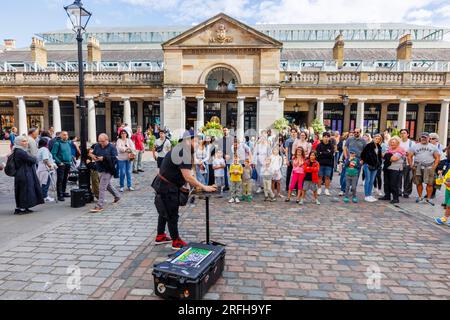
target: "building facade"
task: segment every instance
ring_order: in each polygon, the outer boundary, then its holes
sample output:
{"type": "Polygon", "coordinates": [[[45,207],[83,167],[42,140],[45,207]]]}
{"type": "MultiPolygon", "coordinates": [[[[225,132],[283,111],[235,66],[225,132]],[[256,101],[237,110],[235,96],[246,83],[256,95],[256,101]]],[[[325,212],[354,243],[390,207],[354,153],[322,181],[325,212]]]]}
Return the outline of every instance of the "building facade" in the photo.
{"type": "MultiPolygon", "coordinates": [[[[262,25],[250,27],[224,14],[220,14],[184,32],[183,28],[118,30],[91,30],[86,36],[85,64],[86,98],[88,108],[89,140],[94,142],[98,133],[105,132],[114,137],[120,122],[146,127],[155,123],[180,132],[189,127],[200,128],[214,116],[220,117],[222,125],[235,129],[241,139],[249,129],[260,131],[271,127],[275,120],[285,117],[299,126],[308,125],[315,119],[322,121],[328,129],[343,132],[359,127],[370,133],[396,128],[408,128],[414,138],[422,131],[438,132],[443,143],[449,136],[450,69],[450,43],[443,40],[447,29],[406,25],[262,25]]],[[[74,40],[70,30],[41,34],[34,38],[29,49],[15,49],[13,40],[7,40],[0,52],[0,116],[2,129],[17,126],[21,134],[31,127],[63,129],[74,135],[80,135],[79,112],[76,103],[78,75],[74,40]]]]}

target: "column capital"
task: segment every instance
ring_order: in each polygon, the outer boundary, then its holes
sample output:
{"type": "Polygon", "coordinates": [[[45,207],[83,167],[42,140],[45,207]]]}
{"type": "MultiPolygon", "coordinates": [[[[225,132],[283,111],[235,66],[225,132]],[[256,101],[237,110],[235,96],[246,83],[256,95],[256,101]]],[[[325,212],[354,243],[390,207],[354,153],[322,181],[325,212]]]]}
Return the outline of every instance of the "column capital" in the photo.
{"type": "Polygon", "coordinates": [[[126,101],[130,101],[128,100],[132,99],[128,96],[124,96],[126,97],[122,97],[122,100],[126,101]]]}
{"type": "Polygon", "coordinates": [[[326,98],[318,98],[314,101],[317,102],[325,102],[326,98]]]}
{"type": "Polygon", "coordinates": [[[286,98],[279,98],[279,101],[282,102],[286,101],[286,98]]]}
{"type": "Polygon", "coordinates": [[[86,96],[85,99],[91,101],[89,100],[94,100],[95,97],[93,96],[86,96]]]}
{"type": "MultiPolygon", "coordinates": [[[[205,100],[205,97],[203,96],[196,96],[196,99],[199,100],[205,100]]],[[[185,99],[186,99],[186,97],[182,97],[185,99]]]]}
{"type": "Polygon", "coordinates": [[[26,98],[23,96],[16,96],[16,99],[19,100],[23,100],[26,98]]]}
{"type": "Polygon", "coordinates": [[[446,99],[441,100],[442,105],[443,104],[446,103],[450,103],[450,98],[446,99]]]}
{"type": "Polygon", "coordinates": [[[246,99],[246,97],[244,96],[238,96],[237,98],[238,102],[240,99],[242,101],[246,99]]]}
{"type": "Polygon", "coordinates": [[[401,98],[400,101],[402,103],[407,103],[411,101],[411,99],[407,98],[401,98]]]}
{"type": "Polygon", "coordinates": [[[59,100],[59,96],[49,96],[49,100],[53,101],[54,100],[59,100]]]}
{"type": "Polygon", "coordinates": [[[357,100],[358,104],[360,102],[365,102],[369,99],[365,98],[358,98],[357,100]]]}

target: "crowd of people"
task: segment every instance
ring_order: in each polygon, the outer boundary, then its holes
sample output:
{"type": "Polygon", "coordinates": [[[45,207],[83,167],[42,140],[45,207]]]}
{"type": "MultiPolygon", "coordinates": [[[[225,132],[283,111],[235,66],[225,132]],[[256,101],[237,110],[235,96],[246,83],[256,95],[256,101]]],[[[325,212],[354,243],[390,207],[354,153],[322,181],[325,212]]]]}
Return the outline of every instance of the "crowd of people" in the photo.
{"type": "MultiPolygon", "coordinates": [[[[332,196],[331,185],[332,179],[339,179],[340,195],[345,204],[359,203],[358,186],[362,178],[365,202],[388,201],[393,204],[398,204],[401,198],[410,198],[415,184],[418,196],[415,202],[434,206],[435,192],[445,186],[445,201],[446,213],[444,217],[435,219],[437,223],[450,225],[450,172],[449,168],[450,150],[439,143],[439,136],[435,133],[421,133],[418,141],[410,140],[408,129],[402,129],[398,135],[392,136],[389,131],[372,136],[358,128],[348,133],[326,132],[319,134],[293,126],[280,133],[275,134],[270,130],[263,131],[259,137],[247,137],[241,141],[233,136],[228,128],[223,128],[223,136],[219,138],[210,137],[201,132],[188,134],[194,137],[193,144],[192,174],[201,185],[215,186],[221,197],[228,196],[228,203],[253,202],[255,194],[264,194],[264,201],[276,202],[278,198],[288,203],[294,198],[299,206],[305,203],[308,192],[312,194],[313,203],[320,205],[321,196],[332,196]]],[[[76,138],[70,140],[67,132],[54,132],[53,128],[40,132],[36,129],[31,129],[26,137],[17,135],[17,129],[13,127],[9,137],[17,171],[15,176],[16,214],[30,213],[33,206],[56,200],[48,195],[51,184],[55,185],[58,201],[65,201],[70,195],[67,191],[68,177],[77,166],[81,153],[76,138]]],[[[150,136],[157,134],[150,150],[160,170],[165,158],[172,150],[172,142],[167,131],[156,126],[147,129],[145,134],[140,126],[134,131],[128,124],[118,126],[116,142],[112,144],[107,134],[101,134],[95,144],[89,147],[87,164],[90,170],[92,190],[98,202],[92,212],[104,211],[106,191],[110,192],[114,198],[113,203],[118,203],[124,190],[134,191],[133,174],[143,173],[142,160],[150,136]],[[119,179],[118,192],[111,181],[115,177],[119,179]]]]}

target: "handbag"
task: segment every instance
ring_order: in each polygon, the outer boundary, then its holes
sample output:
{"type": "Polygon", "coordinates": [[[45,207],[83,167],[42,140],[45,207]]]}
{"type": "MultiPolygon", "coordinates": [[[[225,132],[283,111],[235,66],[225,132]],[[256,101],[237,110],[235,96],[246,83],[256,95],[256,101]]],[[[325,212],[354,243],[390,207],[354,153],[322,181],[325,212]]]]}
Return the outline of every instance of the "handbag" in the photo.
{"type": "Polygon", "coordinates": [[[256,181],[257,179],[258,181],[258,174],[256,168],[253,168],[252,173],[251,179],[256,181]]]}
{"type": "MultiPolygon", "coordinates": [[[[187,188],[182,187],[178,189],[179,206],[181,206],[183,207],[187,205],[189,198],[190,192],[191,191],[187,188]]],[[[158,177],[163,181],[173,186],[175,186],[175,184],[171,182],[164,177],[162,175],[158,174],[158,177]]]]}
{"type": "Polygon", "coordinates": [[[134,161],[136,159],[136,155],[132,152],[128,153],[128,160],[130,161],[134,161]]]}

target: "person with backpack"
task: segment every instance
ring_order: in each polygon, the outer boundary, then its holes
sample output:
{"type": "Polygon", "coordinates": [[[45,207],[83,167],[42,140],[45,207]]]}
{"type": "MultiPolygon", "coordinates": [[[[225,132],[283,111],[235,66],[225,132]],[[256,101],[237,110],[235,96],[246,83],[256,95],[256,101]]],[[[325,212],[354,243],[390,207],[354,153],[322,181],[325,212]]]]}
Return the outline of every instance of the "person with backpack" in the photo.
{"type": "Polygon", "coordinates": [[[99,174],[100,179],[99,194],[98,201],[96,207],[90,211],[93,213],[101,213],[104,209],[106,191],[110,192],[114,197],[113,205],[119,202],[121,198],[120,193],[116,189],[111,182],[112,178],[117,176],[118,173],[116,167],[118,153],[116,148],[109,141],[109,137],[105,134],[99,134],[98,141],[94,148],[91,157],[95,162],[96,170],[99,174]]]}
{"type": "Polygon", "coordinates": [[[66,192],[68,177],[70,170],[72,162],[72,151],[69,139],[68,132],[63,131],[60,138],[57,139],[54,144],[51,152],[54,160],[57,166],[57,185],[58,201],[64,202],[66,198],[70,198],[70,194],[66,192]]]}
{"type": "Polygon", "coordinates": [[[36,167],[37,159],[28,153],[28,137],[22,136],[18,136],[15,140],[12,154],[8,158],[5,168],[5,173],[9,176],[14,177],[14,186],[16,206],[14,214],[17,215],[22,215],[34,212],[29,208],[45,203],[43,197],[40,183],[36,173],[36,167]]]}

